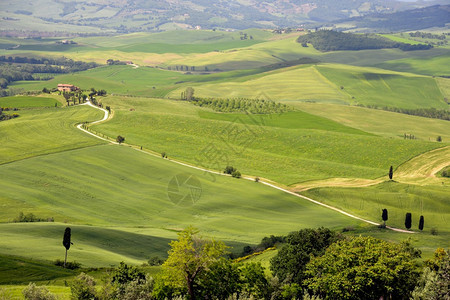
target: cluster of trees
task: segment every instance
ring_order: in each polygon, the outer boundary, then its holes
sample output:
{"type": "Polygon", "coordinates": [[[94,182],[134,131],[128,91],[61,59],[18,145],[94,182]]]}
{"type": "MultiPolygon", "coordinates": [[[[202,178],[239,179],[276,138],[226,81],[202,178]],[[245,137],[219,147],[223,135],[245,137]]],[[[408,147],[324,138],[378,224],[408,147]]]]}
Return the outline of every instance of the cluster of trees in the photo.
{"type": "Polygon", "coordinates": [[[260,263],[241,263],[226,257],[228,249],[223,242],[203,238],[195,228],[189,227],[179,233],[178,239],[171,242],[167,260],[162,265],[161,272],[151,278],[138,268],[122,263],[105,278],[100,287],[94,278],[82,273],[70,284],[73,299],[251,299],[271,299],[275,300],[300,299],[408,299],[444,299],[450,295],[448,287],[449,273],[449,253],[442,249],[437,250],[434,258],[425,262],[423,271],[417,261],[421,252],[412,247],[409,242],[392,243],[371,237],[347,237],[325,228],[305,229],[292,233],[285,237],[271,237],[263,239],[260,246],[283,242],[283,246],[271,260],[270,267],[273,275],[268,275],[260,263]]]}
{"type": "Polygon", "coordinates": [[[125,65],[128,64],[124,61],[109,59],[107,61],[108,66],[109,65],[125,65]]]}
{"type": "Polygon", "coordinates": [[[306,47],[308,43],[313,45],[316,50],[323,51],[357,50],[392,48],[398,48],[404,51],[423,50],[431,49],[433,46],[424,44],[414,45],[403,43],[399,43],[374,34],[360,34],[346,33],[329,30],[321,30],[301,36],[296,41],[306,47]]]}
{"type": "Polygon", "coordinates": [[[428,118],[432,118],[446,120],[450,121],[450,111],[442,109],[430,108],[423,108],[413,109],[393,107],[384,106],[382,107],[376,105],[372,105],[356,104],[356,106],[369,108],[373,109],[377,109],[394,112],[411,115],[419,116],[428,118]]]}
{"type": "MultiPolygon", "coordinates": [[[[190,71],[194,72],[196,69],[196,67],[194,66],[181,65],[180,66],[176,65],[177,66],[170,66],[169,65],[168,70],[185,71],[190,71]]],[[[208,71],[207,67],[205,67],[205,71],[208,71]]]]}
{"type": "Polygon", "coordinates": [[[425,39],[434,39],[445,40],[446,38],[446,33],[440,34],[432,34],[434,33],[415,31],[417,32],[410,32],[409,35],[411,37],[419,37],[425,39]]]}
{"type": "Polygon", "coordinates": [[[54,218],[53,217],[47,218],[40,218],[36,216],[32,213],[25,214],[22,212],[20,212],[17,217],[13,219],[14,224],[15,223],[24,222],[54,222],[54,218]]]}
{"type": "Polygon", "coordinates": [[[97,67],[98,67],[98,64],[91,62],[75,61],[71,59],[63,57],[55,58],[45,58],[23,57],[18,57],[20,56],[12,57],[0,56],[0,62],[22,64],[42,65],[49,66],[61,66],[65,68],[60,69],[62,73],[68,73],[82,71],[97,67]]]}
{"type": "Polygon", "coordinates": [[[228,174],[235,178],[239,178],[241,177],[241,173],[235,168],[231,166],[227,166],[224,170],[224,174],[228,174]]]}
{"type": "Polygon", "coordinates": [[[246,99],[242,98],[234,99],[228,99],[196,98],[192,97],[191,102],[195,105],[202,107],[207,107],[211,108],[216,111],[221,112],[246,112],[254,114],[263,114],[282,113],[287,112],[293,109],[285,104],[277,103],[271,100],[259,99],[246,99]]]}
{"type": "Polygon", "coordinates": [[[3,111],[7,111],[12,110],[16,111],[19,109],[15,108],[12,109],[8,108],[4,108],[0,107],[0,121],[8,120],[11,119],[19,117],[19,114],[15,113],[11,114],[7,114],[3,113],[3,111]]]}
{"type": "MultiPolygon", "coordinates": [[[[66,101],[68,106],[69,106],[71,101],[72,102],[74,106],[78,100],[78,104],[84,103],[89,98],[90,101],[95,105],[102,107],[102,106],[101,102],[96,99],[95,96],[105,96],[107,95],[107,91],[103,89],[101,90],[97,90],[94,88],[89,89],[91,90],[84,91],[89,93],[87,94],[83,93],[83,91],[80,90],[75,92],[60,92],[60,94],[62,94],[66,101]]],[[[49,90],[45,88],[41,91],[45,93],[49,93],[55,89],[49,90]]]]}

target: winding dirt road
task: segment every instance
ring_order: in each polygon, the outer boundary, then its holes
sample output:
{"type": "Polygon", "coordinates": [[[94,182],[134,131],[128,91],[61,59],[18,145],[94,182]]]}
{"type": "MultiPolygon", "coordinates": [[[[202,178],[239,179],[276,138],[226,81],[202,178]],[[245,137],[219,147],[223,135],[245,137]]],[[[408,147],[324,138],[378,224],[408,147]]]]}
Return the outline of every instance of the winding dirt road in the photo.
{"type": "MultiPolygon", "coordinates": [[[[284,192],[294,196],[332,210],[347,216],[378,227],[380,223],[375,222],[358,217],[335,207],[323,203],[305,196],[298,194],[297,191],[301,190],[299,185],[298,189],[294,188],[294,191],[289,190],[263,180],[258,182],[270,187],[284,192]]],[[[215,171],[199,167],[186,163],[171,159],[167,159],[170,161],[187,167],[222,176],[230,176],[230,175],[215,171]]],[[[104,113],[104,117],[100,120],[90,123],[91,125],[106,121],[110,116],[108,111],[94,105],[89,101],[81,105],[88,105],[94,108],[102,110],[104,113]]],[[[83,124],[78,124],[77,128],[82,131],[101,140],[114,144],[118,144],[118,143],[97,135],[83,128],[83,124]]],[[[415,232],[392,227],[386,226],[389,229],[398,232],[413,234],[415,232]]],[[[363,179],[367,187],[368,186],[382,182],[384,180],[369,180],[363,179]]],[[[132,149],[150,155],[157,157],[162,157],[160,156],[134,147],[130,145],[132,149]]],[[[331,184],[327,186],[337,186],[339,182],[344,183],[344,180],[335,179],[335,185],[331,184]]],[[[255,177],[242,176],[243,179],[254,181],[255,177]]],[[[360,179],[356,179],[353,184],[361,183],[360,179]]],[[[352,186],[349,179],[344,179],[348,181],[348,186],[352,186]]],[[[447,149],[450,150],[450,145],[447,149]]],[[[422,162],[422,159],[418,160],[422,162]]],[[[325,181],[319,181],[323,183],[325,181]]]]}

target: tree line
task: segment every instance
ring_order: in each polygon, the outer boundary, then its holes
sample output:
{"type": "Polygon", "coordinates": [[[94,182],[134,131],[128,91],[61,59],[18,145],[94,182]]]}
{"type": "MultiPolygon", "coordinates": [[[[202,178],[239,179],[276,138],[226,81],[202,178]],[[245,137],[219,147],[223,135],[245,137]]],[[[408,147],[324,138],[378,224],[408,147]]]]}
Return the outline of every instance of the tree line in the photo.
{"type": "Polygon", "coordinates": [[[12,57],[0,56],[0,96],[7,96],[8,94],[5,90],[11,82],[20,81],[49,80],[53,78],[51,74],[62,74],[76,72],[94,68],[98,66],[96,63],[88,63],[80,61],[76,61],[65,58],[39,58],[17,57],[12,57]],[[36,73],[43,74],[49,74],[44,76],[40,75],[35,75],[36,73]]]}
{"type": "Polygon", "coordinates": [[[285,104],[277,103],[271,100],[263,99],[232,98],[230,99],[204,98],[194,97],[194,90],[192,87],[188,87],[185,91],[181,93],[181,99],[189,101],[195,105],[202,107],[208,107],[219,112],[246,112],[254,114],[261,114],[284,113],[292,110],[293,109],[285,104]]]}
{"type": "MultiPolygon", "coordinates": [[[[450,267],[448,251],[441,248],[437,249],[433,258],[420,263],[421,252],[413,247],[409,241],[398,243],[387,242],[373,237],[347,236],[326,228],[304,229],[293,232],[283,237],[266,237],[261,241],[260,246],[276,245],[280,248],[277,253],[270,261],[271,274],[266,273],[261,263],[249,262],[243,263],[229,257],[227,247],[223,242],[201,236],[198,230],[191,226],[178,233],[178,239],[171,242],[167,258],[162,264],[160,272],[153,276],[149,276],[139,267],[126,265],[123,261],[117,268],[112,270],[100,281],[84,273],[77,276],[70,284],[72,299],[250,299],[267,299],[276,300],[309,299],[447,299],[450,294],[448,283],[450,267]]],[[[30,284],[23,292],[25,299],[53,299],[44,286],[40,288],[30,284]],[[33,298],[26,295],[39,294],[48,296],[41,298],[33,298]]],[[[66,228],[62,242],[67,251],[72,244],[70,238],[70,228],[66,228]]],[[[162,262],[159,258],[151,260],[158,264],[162,262]]]]}
{"type": "Polygon", "coordinates": [[[401,43],[373,34],[359,34],[347,33],[329,30],[321,30],[301,36],[296,41],[306,47],[308,43],[312,44],[316,50],[327,52],[328,51],[353,50],[384,49],[385,48],[397,48],[404,51],[425,50],[433,48],[433,45],[423,44],[413,45],[405,43],[401,43]]]}
{"type": "Polygon", "coordinates": [[[372,105],[356,104],[356,106],[374,109],[384,110],[387,111],[400,113],[410,115],[439,119],[450,121],[450,111],[442,109],[430,108],[424,108],[412,109],[395,107],[391,107],[385,106],[381,107],[376,105],[372,105]]]}

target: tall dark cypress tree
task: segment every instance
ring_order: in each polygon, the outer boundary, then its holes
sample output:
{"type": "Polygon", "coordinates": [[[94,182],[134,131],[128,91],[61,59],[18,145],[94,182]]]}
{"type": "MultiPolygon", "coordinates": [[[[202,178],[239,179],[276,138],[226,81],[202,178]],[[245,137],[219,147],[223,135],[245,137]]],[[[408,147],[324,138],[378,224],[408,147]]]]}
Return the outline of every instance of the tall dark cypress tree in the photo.
{"type": "Polygon", "coordinates": [[[419,230],[420,230],[422,231],[424,227],[424,217],[422,216],[420,216],[419,225],[419,230]]]}
{"type": "Polygon", "coordinates": [[[63,240],[63,244],[66,249],[65,255],[64,268],[66,267],[67,257],[67,252],[70,248],[71,244],[74,244],[72,243],[71,242],[71,228],[69,227],[68,226],[65,230],[63,240]]]}
{"type": "Polygon", "coordinates": [[[389,173],[389,179],[392,180],[393,176],[393,166],[390,166],[389,173]]]}
{"type": "Polygon", "coordinates": [[[387,209],[383,209],[382,211],[382,215],[383,223],[384,221],[383,227],[386,227],[386,222],[388,219],[388,213],[387,209]]]}
{"type": "Polygon", "coordinates": [[[411,228],[412,222],[412,217],[411,213],[406,213],[405,222],[405,227],[409,230],[411,228]]]}

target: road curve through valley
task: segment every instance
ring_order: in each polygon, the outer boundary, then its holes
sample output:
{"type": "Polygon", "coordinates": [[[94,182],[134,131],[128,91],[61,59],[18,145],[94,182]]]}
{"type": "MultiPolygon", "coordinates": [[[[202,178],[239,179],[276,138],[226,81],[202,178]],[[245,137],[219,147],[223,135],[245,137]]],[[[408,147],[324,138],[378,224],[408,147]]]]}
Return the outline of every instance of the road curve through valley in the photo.
{"type": "MultiPolygon", "coordinates": [[[[372,225],[379,226],[380,223],[375,222],[358,217],[335,207],[322,203],[318,201],[286,189],[265,181],[259,179],[259,182],[265,185],[292,195],[294,196],[321,206],[335,211],[344,215],[361,221],[372,225]]],[[[217,175],[224,176],[230,176],[230,175],[221,173],[221,172],[210,170],[179,161],[171,159],[166,159],[172,162],[191,168],[206,172],[217,175]]],[[[107,110],[94,105],[89,101],[80,105],[87,105],[100,110],[104,112],[104,117],[100,120],[93,122],[88,124],[96,124],[108,120],[110,115],[107,110]]],[[[83,128],[83,123],[75,126],[80,130],[90,135],[107,142],[114,144],[118,144],[117,142],[104,138],[89,131],[83,128]]],[[[385,227],[389,229],[398,232],[407,233],[411,234],[415,232],[387,226],[385,227]]],[[[156,154],[141,150],[141,149],[132,147],[132,149],[136,150],[143,153],[157,157],[162,157],[156,154]]],[[[241,178],[248,180],[254,181],[256,178],[244,176],[241,178]]]]}

